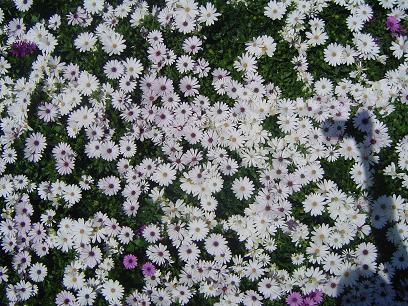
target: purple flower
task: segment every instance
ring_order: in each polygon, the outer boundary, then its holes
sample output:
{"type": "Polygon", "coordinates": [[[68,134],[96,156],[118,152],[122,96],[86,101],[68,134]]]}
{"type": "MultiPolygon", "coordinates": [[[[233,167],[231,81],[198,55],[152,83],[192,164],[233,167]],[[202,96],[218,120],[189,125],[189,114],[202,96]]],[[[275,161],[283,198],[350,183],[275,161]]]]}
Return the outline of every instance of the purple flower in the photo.
{"type": "Polygon", "coordinates": [[[25,57],[25,56],[33,54],[37,49],[37,45],[35,43],[27,41],[17,41],[13,43],[11,47],[11,54],[16,57],[25,57]]]}
{"type": "Polygon", "coordinates": [[[287,220],[286,223],[288,227],[288,228],[290,231],[294,231],[297,227],[298,226],[297,222],[291,219],[289,220],[287,220]]]}
{"type": "Polygon", "coordinates": [[[303,299],[302,306],[315,306],[318,304],[310,297],[304,297],[303,299]]]}
{"type": "Polygon", "coordinates": [[[123,260],[123,264],[125,268],[126,269],[130,269],[130,270],[134,269],[137,265],[137,257],[131,254],[127,255],[126,255],[123,260]]]}
{"type": "Polygon", "coordinates": [[[154,265],[152,263],[148,262],[144,264],[143,264],[142,268],[142,272],[145,277],[149,277],[155,275],[156,271],[156,269],[154,265]]]}
{"type": "Polygon", "coordinates": [[[313,300],[315,304],[313,305],[317,305],[320,304],[323,300],[323,295],[322,291],[318,290],[315,290],[311,292],[306,296],[309,298],[313,300]]]}
{"type": "Polygon", "coordinates": [[[141,225],[137,231],[137,234],[140,236],[142,236],[145,228],[146,228],[146,225],[141,225]]]}
{"type": "Polygon", "coordinates": [[[394,16],[388,16],[386,22],[386,27],[390,32],[395,33],[400,33],[402,29],[397,18],[394,16]]]}
{"type": "Polygon", "coordinates": [[[301,306],[303,303],[303,299],[300,293],[296,292],[293,292],[287,297],[286,302],[289,306],[301,306]]]}

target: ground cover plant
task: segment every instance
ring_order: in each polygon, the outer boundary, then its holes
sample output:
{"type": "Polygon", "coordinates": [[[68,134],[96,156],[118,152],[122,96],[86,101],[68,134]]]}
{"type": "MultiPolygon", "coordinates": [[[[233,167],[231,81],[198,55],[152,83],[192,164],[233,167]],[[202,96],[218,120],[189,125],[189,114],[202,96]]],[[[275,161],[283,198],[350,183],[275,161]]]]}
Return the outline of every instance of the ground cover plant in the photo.
{"type": "Polygon", "coordinates": [[[282,0],[216,0],[212,1],[190,0],[144,1],[130,0],[1,0],[0,5],[0,242],[0,305],[278,305],[301,306],[324,305],[408,305],[408,119],[407,0],[282,0]]]}

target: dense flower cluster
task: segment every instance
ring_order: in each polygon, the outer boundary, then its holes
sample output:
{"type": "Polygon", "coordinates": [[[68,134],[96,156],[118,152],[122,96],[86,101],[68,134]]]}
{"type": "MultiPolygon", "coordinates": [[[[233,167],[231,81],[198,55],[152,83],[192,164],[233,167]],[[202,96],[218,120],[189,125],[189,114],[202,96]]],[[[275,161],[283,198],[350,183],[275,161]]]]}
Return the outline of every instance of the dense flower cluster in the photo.
{"type": "MultiPolygon", "coordinates": [[[[244,51],[231,64],[231,71],[210,64],[203,29],[213,26],[221,16],[214,4],[208,2],[202,5],[193,0],[167,0],[164,7],[149,7],[146,1],[126,0],[114,7],[103,0],[84,0],[82,5],[65,16],[56,15],[32,25],[18,17],[5,20],[0,9],[4,49],[17,56],[31,55],[34,45],[38,51],[25,75],[12,78],[12,60],[0,55],[0,137],[1,255],[10,261],[0,268],[0,280],[10,306],[36,298],[41,285],[53,271],[46,258],[62,253],[68,258],[59,280],[63,289],[55,293],[55,305],[92,305],[100,298],[110,305],[184,305],[197,296],[213,300],[215,305],[261,305],[266,301],[278,300],[291,306],[319,305],[325,297],[341,298],[344,305],[406,305],[408,298],[395,291],[393,280],[395,273],[408,270],[408,210],[406,200],[399,194],[372,196],[372,188],[381,151],[393,149],[389,130],[383,119],[394,112],[397,105],[408,104],[408,43],[402,27],[408,1],[378,1],[388,16],[384,29],[394,33],[389,50],[397,64],[379,79],[372,80],[365,68],[368,63],[385,64],[388,59],[375,37],[363,28],[373,17],[373,8],[363,1],[333,0],[349,13],[346,22],[351,39],[348,43],[335,42],[329,37],[324,20],[319,17],[329,4],[328,0],[296,1],[268,1],[263,14],[271,23],[281,21],[283,26],[275,37],[261,33],[242,46],[244,51]],[[273,59],[281,42],[296,52],[292,61],[298,81],[304,82],[304,92],[290,100],[277,85],[262,77],[258,63],[273,59]],[[93,71],[58,56],[62,41],[58,34],[63,25],[76,30],[69,42],[77,56],[99,56],[104,63],[93,71]],[[315,78],[309,67],[309,58],[317,46],[323,46],[322,59],[331,69],[350,67],[350,75],[340,80],[327,77],[315,78]],[[396,247],[390,261],[382,261],[371,236],[372,229],[387,229],[386,239],[396,247]],[[350,191],[339,181],[328,178],[326,165],[337,161],[349,162],[350,191]],[[138,228],[135,222],[144,206],[157,207],[157,220],[138,228]],[[143,40],[144,58],[135,57],[132,36],[122,31],[124,23],[143,40]],[[139,287],[119,281],[117,270],[138,274],[144,285],[139,287]],[[25,165],[46,165],[47,175],[25,175],[25,165]],[[285,265],[279,251],[287,246],[292,250],[285,265]],[[274,133],[266,127],[269,119],[276,122],[280,133],[274,133]],[[120,210],[120,219],[109,215],[113,210],[120,210]],[[230,212],[224,212],[227,205],[237,206],[230,212]],[[77,214],[94,208],[92,215],[77,214]]],[[[383,172],[408,189],[408,135],[395,144],[398,161],[391,163],[383,172]]],[[[23,12],[29,10],[34,1],[13,0],[16,8],[23,12]]]]}

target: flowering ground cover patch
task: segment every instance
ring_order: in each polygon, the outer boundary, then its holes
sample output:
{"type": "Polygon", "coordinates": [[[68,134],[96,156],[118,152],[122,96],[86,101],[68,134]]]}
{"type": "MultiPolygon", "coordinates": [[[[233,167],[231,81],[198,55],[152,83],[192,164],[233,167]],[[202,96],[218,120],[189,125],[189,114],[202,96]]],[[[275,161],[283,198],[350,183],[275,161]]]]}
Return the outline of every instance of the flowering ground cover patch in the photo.
{"type": "Polygon", "coordinates": [[[123,0],[2,0],[0,4],[0,242],[0,305],[278,305],[301,306],[326,305],[408,305],[408,56],[407,0],[269,0],[167,0],[163,1],[123,0]]]}

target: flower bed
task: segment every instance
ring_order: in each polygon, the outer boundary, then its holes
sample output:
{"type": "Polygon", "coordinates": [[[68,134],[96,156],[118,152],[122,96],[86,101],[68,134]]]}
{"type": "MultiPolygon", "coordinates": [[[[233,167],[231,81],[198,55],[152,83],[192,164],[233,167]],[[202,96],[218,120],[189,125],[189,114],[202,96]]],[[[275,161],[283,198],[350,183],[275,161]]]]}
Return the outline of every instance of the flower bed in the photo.
{"type": "Polygon", "coordinates": [[[70,1],[27,0],[3,0],[0,5],[0,143],[1,248],[0,269],[0,305],[284,305],[296,306],[333,305],[408,305],[408,205],[408,122],[408,44],[406,34],[408,1],[318,0],[305,1],[219,0],[210,2],[189,0],[145,1],[74,0],[70,1]]]}

